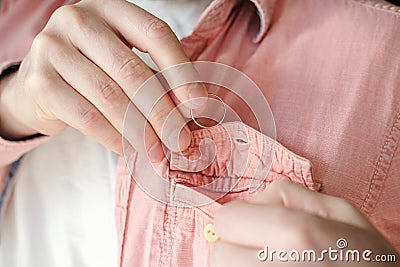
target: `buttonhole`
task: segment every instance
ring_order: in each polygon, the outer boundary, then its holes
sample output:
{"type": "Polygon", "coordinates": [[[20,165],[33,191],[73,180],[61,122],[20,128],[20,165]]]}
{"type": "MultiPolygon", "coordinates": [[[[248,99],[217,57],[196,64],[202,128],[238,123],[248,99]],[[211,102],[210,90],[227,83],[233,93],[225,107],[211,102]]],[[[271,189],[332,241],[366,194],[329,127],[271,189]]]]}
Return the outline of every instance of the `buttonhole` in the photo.
{"type": "Polygon", "coordinates": [[[233,140],[236,144],[243,145],[248,144],[248,141],[243,139],[239,137],[234,138],[233,140]]]}

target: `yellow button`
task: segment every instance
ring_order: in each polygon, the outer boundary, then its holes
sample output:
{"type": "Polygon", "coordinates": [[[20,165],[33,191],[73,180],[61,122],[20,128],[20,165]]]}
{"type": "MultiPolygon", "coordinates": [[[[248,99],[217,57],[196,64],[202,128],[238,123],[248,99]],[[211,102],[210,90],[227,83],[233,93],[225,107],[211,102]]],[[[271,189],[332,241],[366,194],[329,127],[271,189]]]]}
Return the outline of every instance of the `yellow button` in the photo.
{"type": "Polygon", "coordinates": [[[207,241],[212,243],[216,242],[219,238],[217,235],[213,226],[213,224],[209,223],[211,224],[207,224],[204,229],[204,235],[207,241]]]}

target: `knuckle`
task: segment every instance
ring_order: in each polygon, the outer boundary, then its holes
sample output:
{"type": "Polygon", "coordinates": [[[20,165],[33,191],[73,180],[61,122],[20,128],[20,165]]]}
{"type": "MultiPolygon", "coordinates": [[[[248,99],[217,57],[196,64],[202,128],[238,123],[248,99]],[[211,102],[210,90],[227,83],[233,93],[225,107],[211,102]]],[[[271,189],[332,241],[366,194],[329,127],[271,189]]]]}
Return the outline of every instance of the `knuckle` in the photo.
{"type": "Polygon", "coordinates": [[[85,8],[75,5],[68,5],[61,7],[55,11],[54,15],[54,19],[58,24],[65,25],[70,25],[82,32],[82,34],[87,35],[94,33],[98,35],[98,30],[92,25],[91,21],[91,17],[89,13],[85,8]]]}
{"type": "Polygon", "coordinates": [[[358,211],[358,209],[350,202],[344,199],[340,198],[338,200],[342,210],[351,212],[356,211],[358,211]]]}
{"type": "Polygon", "coordinates": [[[162,107],[155,108],[150,112],[149,116],[149,120],[154,128],[155,128],[157,132],[162,132],[162,128],[164,127],[164,124],[169,113],[169,109],[166,105],[162,107]]]}
{"type": "Polygon", "coordinates": [[[268,191],[279,192],[286,192],[288,187],[291,185],[291,182],[285,179],[280,179],[272,182],[268,187],[268,191]]]}
{"type": "Polygon", "coordinates": [[[114,103],[120,101],[123,95],[118,85],[113,79],[109,79],[109,80],[99,84],[99,92],[102,99],[105,103],[114,103]]]}
{"type": "Polygon", "coordinates": [[[75,5],[64,5],[55,10],[55,12],[53,12],[53,14],[50,19],[50,21],[62,22],[69,21],[73,20],[78,19],[81,17],[80,13],[80,9],[75,5]]]}
{"type": "Polygon", "coordinates": [[[48,55],[48,53],[59,47],[59,43],[58,39],[54,36],[45,32],[40,32],[34,39],[32,43],[31,50],[32,54],[37,57],[38,56],[40,57],[48,55]]]}
{"type": "Polygon", "coordinates": [[[145,33],[148,38],[162,39],[166,37],[170,37],[174,35],[171,29],[167,23],[160,19],[152,16],[151,16],[145,20],[142,25],[142,29],[145,33]]]}
{"type": "Polygon", "coordinates": [[[144,78],[146,72],[146,68],[139,58],[132,57],[127,60],[127,61],[123,63],[119,69],[119,73],[123,81],[126,81],[127,83],[131,82],[135,82],[144,78]]]}
{"type": "Polygon", "coordinates": [[[81,126],[83,131],[93,130],[98,124],[100,120],[100,115],[97,110],[93,107],[84,107],[86,108],[81,108],[77,110],[77,114],[80,119],[80,128],[81,126]]]}

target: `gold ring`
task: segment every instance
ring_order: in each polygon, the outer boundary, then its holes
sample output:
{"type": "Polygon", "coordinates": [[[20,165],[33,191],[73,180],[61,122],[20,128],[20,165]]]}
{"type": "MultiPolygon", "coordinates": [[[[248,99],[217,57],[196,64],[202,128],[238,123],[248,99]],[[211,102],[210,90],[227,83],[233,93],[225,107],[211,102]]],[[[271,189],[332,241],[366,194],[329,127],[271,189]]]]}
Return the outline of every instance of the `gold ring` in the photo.
{"type": "MultiPolygon", "coordinates": [[[[223,122],[224,119],[226,115],[226,105],[222,99],[217,95],[213,93],[208,93],[208,97],[212,96],[222,103],[224,108],[224,113],[221,120],[216,124],[218,125],[223,122]]],[[[199,123],[195,118],[193,114],[192,109],[190,109],[190,112],[191,118],[196,125],[204,129],[209,128],[212,126],[205,126],[199,123]]]]}

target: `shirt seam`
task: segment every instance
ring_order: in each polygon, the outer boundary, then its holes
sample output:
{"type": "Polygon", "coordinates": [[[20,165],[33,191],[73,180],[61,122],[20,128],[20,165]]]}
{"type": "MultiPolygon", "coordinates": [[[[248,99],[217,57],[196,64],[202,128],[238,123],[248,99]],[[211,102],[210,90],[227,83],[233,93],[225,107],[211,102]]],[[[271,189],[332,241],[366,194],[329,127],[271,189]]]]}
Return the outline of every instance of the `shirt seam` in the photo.
{"type": "Polygon", "coordinates": [[[164,219],[164,228],[163,235],[162,244],[159,263],[158,264],[159,267],[166,266],[170,266],[170,264],[168,264],[171,260],[171,255],[173,255],[173,247],[174,241],[176,237],[176,233],[177,217],[178,217],[177,212],[177,207],[172,206],[170,202],[166,204],[166,208],[165,215],[166,219],[164,219]],[[168,246],[168,251],[166,254],[164,249],[165,248],[167,243],[169,243],[168,246]]]}
{"type": "Polygon", "coordinates": [[[381,11],[389,13],[398,17],[399,19],[400,15],[400,7],[385,1],[373,0],[352,0],[352,2],[360,5],[373,10],[377,11],[381,11]]]}
{"type": "Polygon", "coordinates": [[[393,159],[395,150],[388,154],[388,148],[393,144],[395,148],[397,142],[398,144],[400,137],[400,109],[396,115],[393,123],[390,129],[389,134],[386,138],[384,143],[380,151],[379,157],[371,180],[368,192],[362,203],[361,210],[368,214],[372,212],[376,206],[378,200],[382,192],[387,176],[389,170],[393,159]]]}
{"type": "MultiPolygon", "coordinates": [[[[127,189],[128,193],[128,196],[123,200],[126,204],[125,206],[125,210],[124,214],[125,220],[122,225],[122,229],[120,249],[120,253],[119,258],[121,267],[124,261],[125,251],[125,244],[127,233],[127,229],[129,226],[129,221],[131,210],[131,206],[129,202],[130,202],[133,196],[133,187],[134,179],[133,177],[127,169],[126,165],[125,164],[124,168],[127,172],[128,179],[125,180],[128,181],[127,189]]],[[[135,157],[134,160],[134,164],[136,163],[137,157],[135,157]]],[[[121,186],[125,186],[122,183],[121,186]]]]}

